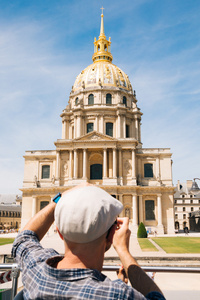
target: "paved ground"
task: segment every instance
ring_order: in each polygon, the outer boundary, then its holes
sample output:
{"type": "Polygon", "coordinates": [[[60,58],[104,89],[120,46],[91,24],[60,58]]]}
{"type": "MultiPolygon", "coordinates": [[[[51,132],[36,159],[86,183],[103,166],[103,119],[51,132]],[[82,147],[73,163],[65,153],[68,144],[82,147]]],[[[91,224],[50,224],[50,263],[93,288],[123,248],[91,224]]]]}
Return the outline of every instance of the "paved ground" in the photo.
{"type": "MultiPolygon", "coordinates": [[[[156,273],[155,280],[164,293],[167,299],[172,300],[179,299],[183,300],[194,299],[200,299],[200,284],[199,286],[200,278],[200,274],[191,274],[169,273],[156,273]]],[[[132,235],[131,238],[130,245],[131,255],[138,257],[161,257],[170,256],[177,257],[181,256],[190,257],[194,257],[194,254],[167,254],[158,246],[158,251],[154,252],[142,252],[138,243],[136,236],[132,235]]],[[[56,249],[60,253],[64,253],[64,249],[62,241],[56,233],[51,235],[46,235],[43,239],[41,243],[46,248],[52,248],[56,249]]],[[[9,254],[11,251],[12,245],[5,245],[0,247],[0,254],[9,254]]],[[[117,257],[116,251],[112,248],[106,253],[106,257],[117,257]]],[[[116,279],[116,274],[113,272],[105,272],[106,275],[112,279],[116,279]]],[[[0,237],[7,237],[16,236],[16,234],[10,234],[6,235],[0,235],[0,237]]],[[[192,233],[188,236],[196,236],[200,237],[200,233],[192,233]]],[[[200,254],[195,254],[196,258],[198,256],[200,261],[200,254]]],[[[178,234],[178,236],[184,236],[184,234],[178,234]]],[[[19,280],[19,285],[21,285],[21,280],[19,280]]]]}

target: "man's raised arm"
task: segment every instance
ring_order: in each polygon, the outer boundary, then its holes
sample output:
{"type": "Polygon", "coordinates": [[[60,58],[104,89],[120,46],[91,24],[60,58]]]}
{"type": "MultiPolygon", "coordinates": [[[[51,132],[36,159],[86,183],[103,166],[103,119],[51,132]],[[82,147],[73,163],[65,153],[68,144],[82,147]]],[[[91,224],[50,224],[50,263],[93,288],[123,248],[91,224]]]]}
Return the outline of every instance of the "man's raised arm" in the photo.
{"type": "Polygon", "coordinates": [[[129,229],[129,219],[127,218],[118,218],[117,221],[118,221],[117,228],[114,234],[113,239],[113,245],[118,254],[127,275],[131,283],[132,287],[133,287],[145,296],[149,293],[154,291],[158,292],[162,294],[161,290],[159,288],[151,278],[142,270],[137,262],[132,256],[129,251],[129,245],[130,235],[131,233],[129,229]]]}
{"type": "Polygon", "coordinates": [[[41,210],[33,217],[32,217],[22,230],[22,231],[26,230],[30,230],[36,233],[40,241],[47,232],[52,224],[54,220],[54,212],[56,205],[54,202],[52,202],[49,204],[41,210]]]}

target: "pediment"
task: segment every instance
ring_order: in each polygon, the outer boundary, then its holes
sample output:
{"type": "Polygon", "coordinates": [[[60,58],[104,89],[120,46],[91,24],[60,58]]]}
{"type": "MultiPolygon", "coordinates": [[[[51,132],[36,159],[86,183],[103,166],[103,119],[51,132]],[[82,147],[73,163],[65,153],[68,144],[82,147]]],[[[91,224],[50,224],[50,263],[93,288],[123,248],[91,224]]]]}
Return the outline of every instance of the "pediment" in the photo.
{"type": "Polygon", "coordinates": [[[112,137],[106,135],[98,132],[97,131],[93,131],[85,135],[80,137],[80,138],[75,139],[75,141],[116,141],[116,139],[112,137]]]}

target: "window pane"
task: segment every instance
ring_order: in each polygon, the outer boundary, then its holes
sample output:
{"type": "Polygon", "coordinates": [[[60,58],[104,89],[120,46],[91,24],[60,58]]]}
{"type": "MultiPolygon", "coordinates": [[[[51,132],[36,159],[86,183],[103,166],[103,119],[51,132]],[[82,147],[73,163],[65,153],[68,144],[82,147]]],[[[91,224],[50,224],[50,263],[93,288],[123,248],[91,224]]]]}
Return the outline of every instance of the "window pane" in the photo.
{"type": "Polygon", "coordinates": [[[106,104],[112,104],[112,95],[108,93],[107,95],[106,93],[106,104]]]}
{"type": "Polygon", "coordinates": [[[94,95],[92,94],[91,93],[88,97],[88,105],[93,105],[94,103],[94,95]]]}
{"type": "Polygon", "coordinates": [[[144,164],[144,177],[153,177],[153,164],[144,164]]]}
{"type": "Polygon", "coordinates": [[[146,201],[145,202],[145,219],[148,220],[155,220],[154,205],[154,200],[148,200],[146,201]]]}
{"type": "Polygon", "coordinates": [[[42,166],[42,179],[50,178],[50,166],[49,165],[46,165],[42,166]]]}
{"type": "Polygon", "coordinates": [[[106,135],[113,136],[113,123],[106,123],[106,135]]]}
{"type": "Polygon", "coordinates": [[[126,125],[126,138],[129,138],[129,125],[126,125]]]}
{"type": "Polygon", "coordinates": [[[102,179],[102,164],[94,164],[90,166],[90,179],[102,179]]]}
{"type": "Polygon", "coordinates": [[[87,133],[94,131],[93,130],[93,123],[88,123],[87,126],[87,133]]]}
{"type": "Polygon", "coordinates": [[[127,100],[125,96],[123,96],[123,103],[126,107],[127,105],[127,100]]]}

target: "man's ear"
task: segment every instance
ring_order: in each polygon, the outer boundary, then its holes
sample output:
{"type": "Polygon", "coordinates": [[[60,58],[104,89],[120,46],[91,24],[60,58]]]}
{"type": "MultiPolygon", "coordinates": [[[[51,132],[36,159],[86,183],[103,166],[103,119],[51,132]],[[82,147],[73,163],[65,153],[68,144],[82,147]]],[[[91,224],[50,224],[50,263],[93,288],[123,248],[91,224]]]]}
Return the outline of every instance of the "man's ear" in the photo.
{"type": "Polygon", "coordinates": [[[116,228],[116,224],[114,224],[110,229],[108,234],[106,238],[108,242],[112,244],[113,240],[113,238],[116,228]]]}
{"type": "Polygon", "coordinates": [[[64,239],[57,226],[56,225],[56,229],[61,239],[64,240],[64,239]]]}

